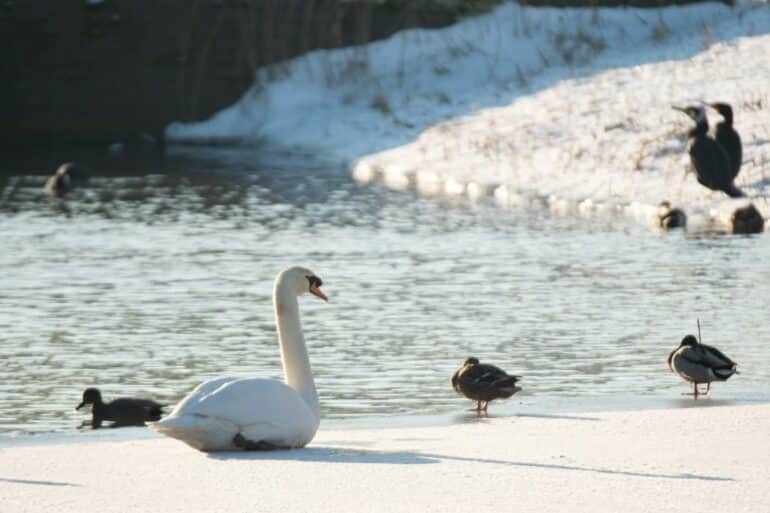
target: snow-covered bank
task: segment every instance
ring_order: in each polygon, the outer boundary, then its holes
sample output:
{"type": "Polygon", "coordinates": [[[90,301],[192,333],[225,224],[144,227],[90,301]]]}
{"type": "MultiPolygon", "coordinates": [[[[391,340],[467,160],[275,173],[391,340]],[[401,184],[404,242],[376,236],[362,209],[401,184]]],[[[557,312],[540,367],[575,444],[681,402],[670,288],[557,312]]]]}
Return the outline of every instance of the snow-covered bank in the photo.
{"type": "Polygon", "coordinates": [[[213,511],[240,512],[426,512],[491,511],[625,513],[657,511],[700,512],[706,510],[755,513],[764,510],[770,498],[766,477],[770,471],[770,405],[718,406],[715,401],[680,400],[687,408],[649,411],[573,414],[524,414],[520,416],[477,419],[468,414],[463,422],[451,426],[322,431],[307,449],[265,453],[203,454],[170,439],[3,448],[0,478],[0,511],[21,513],[50,512],[104,513],[132,511],[193,512],[213,511]]]}
{"type": "MultiPolygon", "coordinates": [[[[737,183],[753,196],[764,196],[769,183],[764,176],[770,156],[770,112],[768,51],[770,24],[770,6],[749,0],[732,9],[717,3],[658,9],[575,9],[529,8],[507,3],[487,15],[445,29],[405,31],[387,40],[352,49],[318,51],[260,72],[256,85],[236,104],[204,122],[167,127],[169,140],[183,142],[266,139],[276,144],[314,149],[355,162],[355,175],[365,180],[380,176],[391,187],[417,186],[426,193],[493,195],[503,204],[539,200],[556,209],[583,212],[618,210],[648,219],[663,198],[685,207],[694,218],[725,220],[736,204],[699,186],[692,176],[682,181],[685,164],[684,136],[690,121],[669,106],[701,100],[733,102],[737,126],[744,139],[744,166],[737,183]]],[[[766,217],[770,209],[763,199],[754,202],[766,217]]]]}

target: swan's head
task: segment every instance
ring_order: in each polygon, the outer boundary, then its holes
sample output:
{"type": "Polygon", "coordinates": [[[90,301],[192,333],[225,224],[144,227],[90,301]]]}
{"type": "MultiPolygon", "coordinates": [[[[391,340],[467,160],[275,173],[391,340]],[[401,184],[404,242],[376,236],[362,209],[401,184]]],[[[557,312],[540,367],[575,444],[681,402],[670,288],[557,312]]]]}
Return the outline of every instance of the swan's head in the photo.
{"type": "Polygon", "coordinates": [[[325,301],[329,301],[327,297],[320,289],[323,282],[316,274],[307,268],[299,267],[294,267],[284,272],[284,278],[289,278],[295,289],[298,295],[300,295],[308,292],[325,301]]]}
{"type": "Polygon", "coordinates": [[[99,404],[102,400],[101,394],[99,390],[95,388],[86,388],[83,393],[82,402],[75,408],[78,410],[87,404],[99,404]]]}

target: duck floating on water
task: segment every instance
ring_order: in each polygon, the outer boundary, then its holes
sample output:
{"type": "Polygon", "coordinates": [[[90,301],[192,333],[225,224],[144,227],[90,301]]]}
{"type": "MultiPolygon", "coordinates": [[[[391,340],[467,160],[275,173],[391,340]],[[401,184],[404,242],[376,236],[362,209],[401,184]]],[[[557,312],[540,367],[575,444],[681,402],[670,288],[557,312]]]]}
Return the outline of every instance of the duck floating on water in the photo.
{"type": "Polygon", "coordinates": [[[680,208],[676,207],[672,207],[671,203],[667,201],[662,201],[659,205],[657,215],[659,226],[664,229],[682,228],[686,227],[687,217],[684,211],[680,208]]]}
{"type": "Polygon", "coordinates": [[[695,400],[701,395],[709,395],[711,382],[718,381],[725,381],[737,372],[737,364],[716,348],[700,343],[694,335],[687,335],[682,340],[679,347],[670,353],[668,360],[668,365],[671,371],[676,373],[683,379],[693,384],[693,393],[683,395],[692,395],[695,400]],[[706,383],[707,387],[705,393],[699,391],[698,384],[706,383]]]}
{"type": "Polygon", "coordinates": [[[54,174],[46,181],[45,188],[49,195],[55,197],[62,197],[78,185],[81,185],[87,181],[87,176],[76,162],[68,162],[61,165],[54,174]]]}
{"type": "Polygon", "coordinates": [[[463,364],[452,376],[451,383],[457,393],[477,402],[475,412],[486,411],[490,400],[509,398],[522,389],[515,384],[521,377],[508,374],[500,368],[490,364],[482,364],[476,357],[468,357],[463,364]]]}
{"type": "Polygon", "coordinates": [[[743,207],[737,208],[732,214],[728,220],[727,224],[728,232],[735,234],[752,234],[764,232],[764,226],[765,220],[757,208],[752,203],[743,207]]]}
{"type": "Polygon", "coordinates": [[[157,421],[161,418],[163,405],[149,399],[125,398],[117,398],[107,403],[103,402],[100,390],[96,388],[87,388],[83,393],[82,402],[76,407],[76,411],[88,404],[92,404],[92,418],[91,425],[93,429],[99,429],[104,421],[113,421],[110,427],[143,426],[149,421],[157,421]]]}

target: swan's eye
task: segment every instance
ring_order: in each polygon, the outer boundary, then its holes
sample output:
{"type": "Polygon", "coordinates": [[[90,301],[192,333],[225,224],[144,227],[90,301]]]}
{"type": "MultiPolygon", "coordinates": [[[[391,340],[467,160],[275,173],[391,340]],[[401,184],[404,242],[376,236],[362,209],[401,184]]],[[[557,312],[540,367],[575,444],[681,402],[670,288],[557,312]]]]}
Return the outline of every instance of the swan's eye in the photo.
{"type": "Polygon", "coordinates": [[[318,277],[313,275],[311,276],[306,276],[309,282],[310,287],[311,287],[315,286],[316,288],[322,286],[322,280],[318,277]]]}

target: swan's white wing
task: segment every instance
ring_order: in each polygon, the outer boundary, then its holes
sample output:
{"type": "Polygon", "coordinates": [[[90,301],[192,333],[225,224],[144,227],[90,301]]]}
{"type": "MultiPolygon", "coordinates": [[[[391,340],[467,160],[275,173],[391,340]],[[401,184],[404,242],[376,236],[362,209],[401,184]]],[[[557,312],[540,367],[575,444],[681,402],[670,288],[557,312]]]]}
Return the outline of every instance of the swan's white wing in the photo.
{"type": "Polygon", "coordinates": [[[293,389],[284,383],[276,380],[255,378],[243,378],[223,383],[207,394],[199,396],[197,404],[187,406],[186,410],[197,415],[228,419],[240,426],[263,422],[282,423],[293,420],[305,421],[310,409],[300,395],[293,389]]]}
{"type": "Polygon", "coordinates": [[[227,383],[236,381],[241,378],[229,377],[221,377],[204,381],[191,391],[185,398],[180,401],[169,415],[171,417],[182,414],[195,408],[201,400],[223,385],[227,383]]]}
{"type": "Polygon", "coordinates": [[[299,447],[310,441],[318,428],[319,420],[296,391],[280,381],[254,378],[244,379],[221,378],[203,383],[178,405],[172,414],[152,426],[158,431],[181,440],[201,450],[227,450],[236,448],[231,441],[237,433],[254,442],[266,441],[279,446],[299,447]]]}

